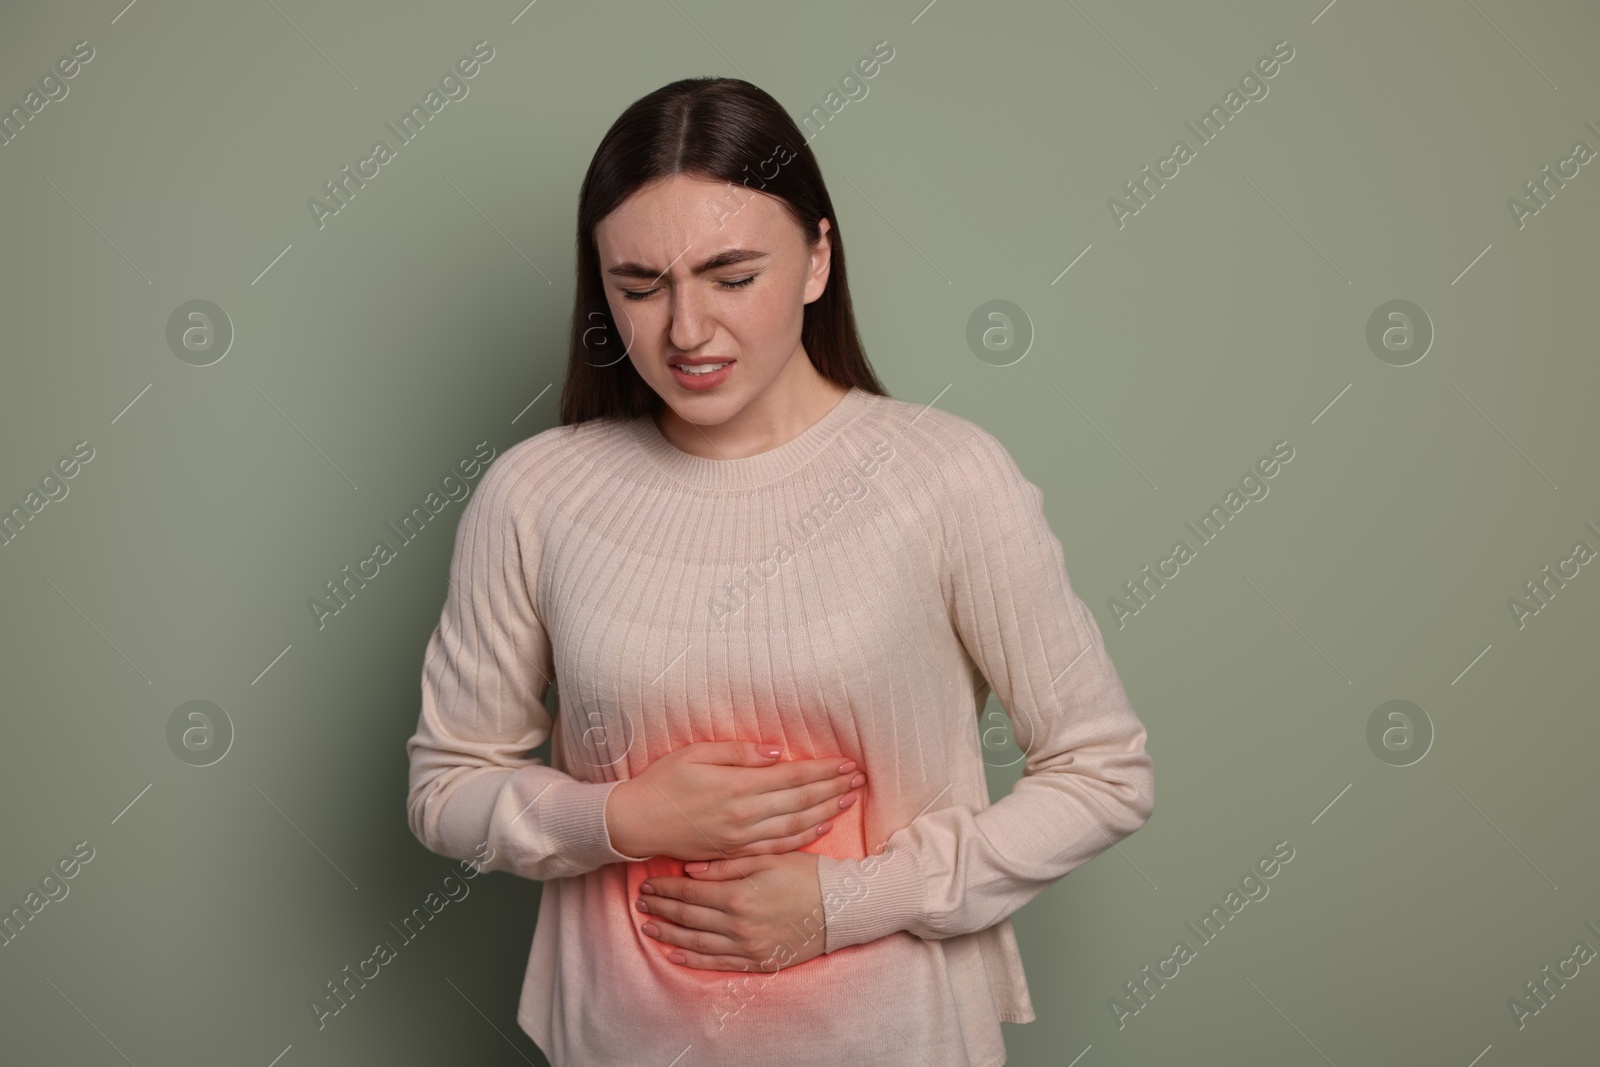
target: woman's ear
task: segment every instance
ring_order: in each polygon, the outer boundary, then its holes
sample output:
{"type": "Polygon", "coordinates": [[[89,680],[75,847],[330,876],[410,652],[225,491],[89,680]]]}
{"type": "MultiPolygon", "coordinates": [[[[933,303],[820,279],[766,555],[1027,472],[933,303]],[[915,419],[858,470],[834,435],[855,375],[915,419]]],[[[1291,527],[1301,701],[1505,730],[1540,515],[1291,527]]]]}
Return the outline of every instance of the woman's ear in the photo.
{"type": "Polygon", "coordinates": [[[825,217],[819,220],[819,238],[811,248],[809,256],[809,271],[804,296],[804,303],[810,303],[820,297],[825,290],[831,269],[831,239],[829,235],[831,228],[831,221],[825,217]]]}

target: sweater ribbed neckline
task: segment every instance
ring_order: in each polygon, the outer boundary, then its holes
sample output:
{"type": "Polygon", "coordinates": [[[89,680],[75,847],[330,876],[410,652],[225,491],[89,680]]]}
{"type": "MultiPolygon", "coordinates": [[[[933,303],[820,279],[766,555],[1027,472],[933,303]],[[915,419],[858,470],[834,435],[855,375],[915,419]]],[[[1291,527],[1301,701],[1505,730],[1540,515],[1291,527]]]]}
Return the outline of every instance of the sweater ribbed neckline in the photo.
{"type": "Polygon", "coordinates": [[[747,457],[728,459],[710,459],[685,452],[666,439],[649,414],[640,416],[627,423],[628,434],[636,441],[649,464],[663,473],[686,484],[707,489],[729,490],[750,488],[770,483],[801,468],[819,454],[841,429],[865,413],[875,395],[852,385],[846,394],[823,416],[796,436],[776,447],[747,457]]]}

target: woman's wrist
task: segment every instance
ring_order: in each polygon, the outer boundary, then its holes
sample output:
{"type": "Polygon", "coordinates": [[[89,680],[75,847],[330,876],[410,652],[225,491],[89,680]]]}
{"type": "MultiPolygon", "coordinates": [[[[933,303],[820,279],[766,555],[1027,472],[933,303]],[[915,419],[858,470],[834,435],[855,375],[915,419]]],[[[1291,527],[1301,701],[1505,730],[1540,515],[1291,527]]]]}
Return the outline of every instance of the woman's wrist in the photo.
{"type": "Polygon", "coordinates": [[[628,856],[645,856],[654,854],[646,847],[648,843],[638,838],[632,802],[635,784],[630,778],[618,782],[608,795],[605,807],[605,826],[612,847],[618,852],[628,856]]]}

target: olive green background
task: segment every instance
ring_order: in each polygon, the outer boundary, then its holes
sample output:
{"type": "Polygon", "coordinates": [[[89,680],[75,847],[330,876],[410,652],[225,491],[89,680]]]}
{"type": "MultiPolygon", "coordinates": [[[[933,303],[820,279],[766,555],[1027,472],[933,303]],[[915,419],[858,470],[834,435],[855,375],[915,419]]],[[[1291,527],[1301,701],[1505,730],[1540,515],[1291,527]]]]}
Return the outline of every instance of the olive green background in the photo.
{"type": "MultiPolygon", "coordinates": [[[[322,630],[306,605],[485,439],[499,450],[554,424],[569,319],[575,191],[600,136],[624,106],[663,83],[698,73],[748,77],[802,117],[880,40],[895,56],[811,137],[837,207],[867,351],[894,396],[958,413],[997,434],[1043,493],[1075,587],[1094,613],[1151,740],[1158,800],[1149,824],[1016,915],[1038,1022],[1005,1028],[1011,1064],[1528,1065],[1591,1062],[1600,1036],[1600,966],[1590,963],[1521,1028],[1507,1003],[1584,941],[1599,951],[1600,869],[1594,850],[1600,566],[1588,564],[1521,628],[1506,602],[1583,542],[1600,551],[1595,293],[1600,271],[1600,163],[1589,162],[1520,227],[1507,202],[1583,142],[1600,152],[1600,14],[1592,3],[1005,3],[668,3],[248,4],[111,0],[99,5],[8,4],[0,18],[0,105],[9,111],[81,39],[96,55],[0,154],[1,505],[12,507],[80,440],[95,456],[0,554],[5,724],[0,739],[0,906],[9,911],[81,840],[95,855],[0,954],[0,1061],[21,1064],[543,1064],[514,1017],[540,886],[502,873],[480,878],[320,1031],[307,1003],[455,869],[407,830],[405,741],[416,725],[422,649],[440,611],[460,503],[451,505],[322,630]],[[495,58],[323,229],[305,206],[482,39],[495,58]],[[1107,603],[1157,561],[1280,440],[1295,457],[1124,626],[1107,603]],[[168,720],[192,699],[219,705],[234,731],[224,758],[197,768],[168,746],[168,720]],[[168,319],[193,299],[223,308],[234,336],[220,361],[194,367],[168,345],[168,319]],[[1209,945],[1188,931],[1280,840],[1295,856],[1209,945]],[[1295,54],[1210,145],[1187,130],[1282,40],[1295,54]],[[1369,319],[1394,299],[1419,306],[1433,335],[1421,360],[1368,344],[1369,319]],[[1107,203],[1183,138],[1197,155],[1120,228],[1107,203]],[[1122,1026],[1108,1004],[1183,939],[1196,956],[1122,1026]],[[968,345],[969,320],[993,299],[1017,306],[1007,357],[968,345]],[[1390,700],[1412,702],[1411,735],[1369,745],[1369,721],[1390,700]]],[[[997,797],[1012,783],[1020,758],[1003,733],[986,735],[997,797]]]]}

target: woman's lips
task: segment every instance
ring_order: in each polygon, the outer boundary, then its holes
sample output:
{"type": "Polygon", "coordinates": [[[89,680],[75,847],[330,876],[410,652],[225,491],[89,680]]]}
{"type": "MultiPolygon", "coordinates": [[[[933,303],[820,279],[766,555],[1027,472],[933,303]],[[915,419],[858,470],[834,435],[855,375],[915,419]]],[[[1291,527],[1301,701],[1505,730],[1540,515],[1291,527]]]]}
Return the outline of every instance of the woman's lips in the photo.
{"type": "Polygon", "coordinates": [[[708,373],[693,374],[682,371],[675,365],[669,365],[673,378],[682,388],[692,391],[703,391],[711,389],[727,379],[736,365],[736,361],[729,360],[720,370],[708,373]]]}

